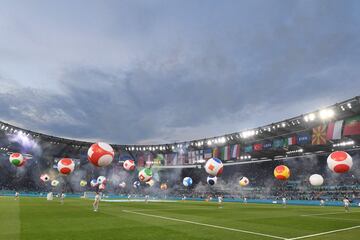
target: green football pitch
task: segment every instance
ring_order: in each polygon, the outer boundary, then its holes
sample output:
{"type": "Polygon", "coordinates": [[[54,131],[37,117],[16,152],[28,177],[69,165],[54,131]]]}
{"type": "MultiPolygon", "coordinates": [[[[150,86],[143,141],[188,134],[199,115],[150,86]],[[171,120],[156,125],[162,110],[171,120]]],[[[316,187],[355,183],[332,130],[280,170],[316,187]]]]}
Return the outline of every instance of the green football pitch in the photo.
{"type": "Polygon", "coordinates": [[[295,206],[265,205],[257,204],[225,203],[223,208],[218,208],[217,203],[199,202],[151,202],[147,204],[143,202],[101,202],[99,212],[92,211],[92,201],[83,199],[65,199],[64,206],[57,200],[49,201],[45,199],[24,197],[17,201],[9,197],[0,197],[0,239],[9,240],[23,239],[40,240],[44,239],[51,240],[82,240],[135,239],[182,239],[213,239],[217,240],[234,239],[254,240],[259,239],[323,239],[330,240],[337,239],[356,240],[360,239],[360,208],[352,208],[350,213],[345,213],[343,208],[337,207],[295,206]]]}

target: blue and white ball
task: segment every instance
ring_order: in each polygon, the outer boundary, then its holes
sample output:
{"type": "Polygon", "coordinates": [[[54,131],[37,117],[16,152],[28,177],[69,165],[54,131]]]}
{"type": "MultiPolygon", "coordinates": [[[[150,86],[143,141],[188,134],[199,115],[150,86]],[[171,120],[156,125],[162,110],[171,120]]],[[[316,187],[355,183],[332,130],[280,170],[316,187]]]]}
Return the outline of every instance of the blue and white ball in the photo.
{"type": "Polygon", "coordinates": [[[97,179],[92,179],[90,183],[91,187],[97,187],[98,185],[97,179]]]}
{"type": "Polygon", "coordinates": [[[139,188],[140,186],[140,181],[135,181],[133,184],[134,189],[135,188],[139,188]]]}
{"type": "Polygon", "coordinates": [[[192,185],[193,181],[190,177],[185,177],[183,180],[183,185],[186,187],[188,187],[192,185]]]}
{"type": "Polygon", "coordinates": [[[208,174],[212,176],[220,176],[222,174],[223,170],[223,164],[221,160],[217,158],[211,158],[206,162],[205,167],[205,169],[208,174]]]}
{"type": "Polygon", "coordinates": [[[208,176],[207,179],[207,183],[212,186],[213,184],[214,186],[217,182],[217,177],[215,176],[208,176]]]}

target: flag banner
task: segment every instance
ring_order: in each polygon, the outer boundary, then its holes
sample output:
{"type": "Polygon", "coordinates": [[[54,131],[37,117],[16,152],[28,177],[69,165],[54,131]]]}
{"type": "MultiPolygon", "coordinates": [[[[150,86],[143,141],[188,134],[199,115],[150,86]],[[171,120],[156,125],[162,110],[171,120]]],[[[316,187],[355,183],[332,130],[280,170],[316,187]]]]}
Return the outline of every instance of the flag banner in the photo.
{"type": "Polygon", "coordinates": [[[188,158],[189,164],[194,164],[196,160],[196,152],[194,151],[189,151],[188,154],[188,158]]]}
{"type": "Polygon", "coordinates": [[[183,150],[181,149],[178,153],[178,160],[180,165],[183,164],[188,164],[188,162],[187,153],[183,150]]]}
{"type": "Polygon", "coordinates": [[[261,143],[255,143],[257,144],[253,144],[253,150],[256,151],[261,151],[263,146],[262,145],[261,143]]]}
{"type": "Polygon", "coordinates": [[[288,137],[287,137],[284,142],[285,147],[286,146],[295,145],[297,143],[297,139],[295,135],[292,136],[288,137]]]}
{"type": "Polygon", "coordinates": [[[144,167],[145,165],[145,156],[143,152],[140,152],[136,154],[136,165],[139,167],[144,167]]]}
{"type": "Polygon", "coordinates": [[[213,148],[213,149],[212,153],[213,157],[218,158],[220,157],[220,149],[217,147],[213,148]]]}
{"type": "Polygon", "coordinates": [[[265,143],[264,141],[262,145],[263,149],[268,149],[272,148],[272,142],[270,141],[266,141],[265,143]]]}
{"type": "Polygon", "coordinates": [[[169,153],[165,154],[165,165],[175,165],[175,161],[176,153],[169,153]]]}
{"type": "Polygon", "coordinates": [[[198,161],[202,159],[203,159],[203,150],[198,150],[196,151],[195,152],[195,160],[198,161]]]}
{"type": "Polygon", "coordinates": [[[274,139],[273,142],[273,147],[276,148],[280,148],[284,147],[284,139],[280,138],[278,139],[274,139]]]}
{"type": "Polygon", "coordinates": [[[349,117],[351,118],[345,119],[345,120],[343,132],[343,136],[349,136],[356,135],[360,135],[360,115],[356,115],[358,116],[349,117]]]}
{"type": "Polygon", "coordinates": [[[239,159],[240,155],[240,145],[238,144],[234,144],[236,145],[232,145],[231,148],[231,159],[239,159]]]}
{"type": "Polygon", "coordinates": [[[326,126],[324,123],[323,125],[319,125],[319,126],[312,129],[312,145],[325,145],[327,141],[326,138],[326,126]]]}
{"type": "Polygon", "coordinates": [[[311,137],[309,133],[307,132],[301,132],[303,133],[298,133],[297,136],[297,144],[302,145],[303,145],[307,144],[311,142],[311,137]]]}
{"type": "Polygon", "coordinates": [[[344,120],[339,120],[339,121],[333,122],[331,122],[328,124],[326,138],[328,140],[341,139],[342,128],[344,120]]]}
{"type": "Polygon", "coordinates": [[[228,145],[221,148],[221,156],[220,158],[225,161],[230,160],[230,146],[228,145]]]}
{"type": "Polygon", "coordinates": [[[153,160],[153,165],[156,166],[163,166],[165,161],[164,156],[163,154],[156,154],[153,160]]]}
{"type": "Polygon", "coordinates": [[[245,153],[249,153],[253,151],[253,149],[252,145],[247,145],[249,146],[245,146],[244,151],[245,153]]]}
{"type": "Polygon", "coordinates": [[[212,158],[212,149],[210,148],[206,149],[204,151],[204,159],[206,160],[212,158]]]}

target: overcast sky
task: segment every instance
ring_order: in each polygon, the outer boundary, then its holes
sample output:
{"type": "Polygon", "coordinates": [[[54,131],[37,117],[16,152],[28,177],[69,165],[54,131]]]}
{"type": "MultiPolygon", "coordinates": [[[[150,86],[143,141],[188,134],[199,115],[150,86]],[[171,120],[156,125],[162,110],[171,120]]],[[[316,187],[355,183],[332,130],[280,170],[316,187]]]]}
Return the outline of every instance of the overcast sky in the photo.
{"type": "Polygon", "coordinates": [[[53,135],[86,140],[103,140],[113,143],[127,144],[138,143],[161,143],[195,139],[239,131],[278,121],[317,109],[360,94],[360,1],[315,1],[311,0],[289,1],[192,0],[96,1],[10,1],[0,1],[0,119],[25,128],[53,135]]]}

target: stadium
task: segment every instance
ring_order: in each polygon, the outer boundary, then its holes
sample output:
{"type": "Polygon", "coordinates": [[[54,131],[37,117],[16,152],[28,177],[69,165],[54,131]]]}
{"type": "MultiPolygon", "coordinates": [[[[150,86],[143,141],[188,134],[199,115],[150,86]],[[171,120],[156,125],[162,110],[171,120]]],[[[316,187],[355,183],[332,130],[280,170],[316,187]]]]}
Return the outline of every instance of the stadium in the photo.
{"type": "MultiPolygon", "coordinates": [[[[358,165],[360,128],[360,97],[355,97],[326,108],[249,130],[203,139],[158,145],[111,145],[114,153],[111,162],[106,168],[95,165],[89,154],[89,148],[93,148],[93,143],[61,138],[27,130],[2,122],[1,127],[2,165],[1,183],[3,196],[14,196],[16,191],[27,197],[24,201],[25,207],[39,204],[49,198],[48,193],[52,193],[56,197],[65,192],[70,209],[74,207],[84,208],[89,199],[93,199],[96,192],[101,191],[105,215],[118,209],[124,213],[140,215],[143,219],[152,218],[158,225],[165,221],[178,221],[191,224],[194,215],[202,215],[206,209],[217,208],[218,197],[223,196],[225,204],[225,221],[231,219],[232,211],[248,214],[252,211],[269,211],[270,215],[283,204],[282,199],[285,198],[292,214],[299,213],[299,224],[306,220],[306,227],[314,224],[311,220],[322,220],[325,230],[329,225],[341,222],[346,229],[351,228],[358,219],[356,212],[348,215],[336,206],[343,206],[343,198],[348,198],[355,209],[360,203],[360,193],[358,175],[360,170],[358,165]],[[327,159],[330,153],[336,151],[345,151],[352,157],[354,164],[350,171],[340,174],[336,173],[327,166],[327,159]],[[207,182],[206,162],[215,158],[222,160],[223,172],[213,186],[207,182]],[[272,170],[279,165],[285,165],[291,170],[291,176],[286,181],[276,180],[272,170]],[[72,174],[59,174],[59,162],[65,158],[71,158],[75,165],[72,174]],[[27,161],[16,167],[6,160],[15,153],[21,153],[27,161]],[[325,180],[323,184],[313,186],[308,178],[313,174],[320,174],[325,180]],[[302,208],[297,205],[318,206],[323,199],[326,206],[333,208],[330,213],[319,208],[311,207],[302,208]],[[98,176],[106,176],[106,189],[101,189],[100,185],[91,185],[89,181],[99,182],[98,176]],[[151,169],[151,180],[140,179],[140,169],[151,169]],[[134,161],[135,169],[127,168],[124,163],[129,160],[134,161]],[[249,181],[242,186],[238,181],[245,176],[249,181]],[[184,177],[191,177],[191,183],[183,183],[184,177]],[[42,179],[45,174],[49,179],[42,179]]],[[[238,235],[246,239],[266,238],[299,239],[272,235],[272,230],[250,233],[253,227],[246,228],[228,228],[232,231],[243,233],[238,235]]],[[[221,225],[215,225],[194,221],[194,224],[227,229],[221,225]]],[[[41,238],[40,233],[32,233],[31,238],[41,238]]],[[[295,218],[287,213],[280,218],[295,218]]],[[[268,216],[270,222],[277,218],[268,216]]],[[[55,207],[44,203],[46,207],[55,207]]],[[[73,221],[72,217],[65,221],[73,221]]]]}
{"type": "Polygon", "coordinates": [[[295,1],[285,4],[281,1],[210,1],[200,3],[181,1],[156,1],[59,2],[55,3],[30,1],[26,3],[6,2],[0,10],[0,31],[4,33],[0,45],[0,239],[19,240],[42,240],[185,239],[242,239],[254,240],[271,239],[294,240],[300,239],[357,240],[360,235],[360,136],[359,55],[357,49],[360,37],[357,30],[360,23],[357,12],[360,8],[357,2],[316,1],[312,2],[295,1]]]}

